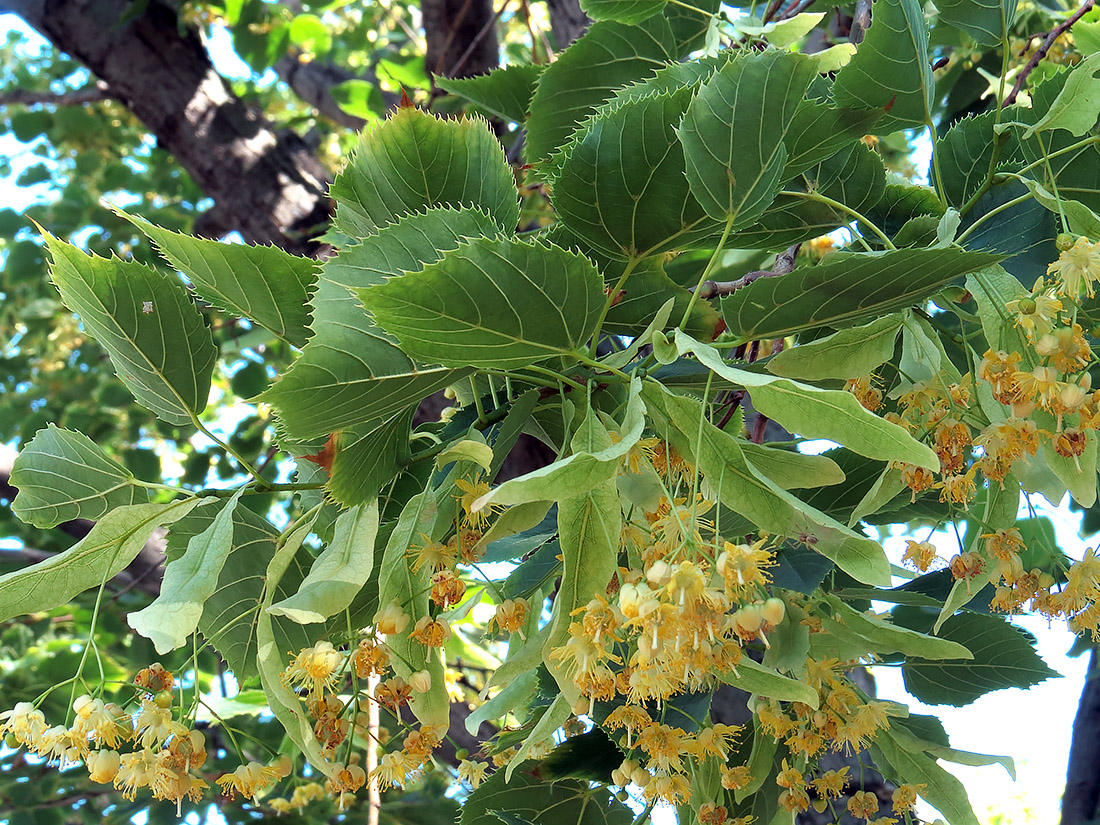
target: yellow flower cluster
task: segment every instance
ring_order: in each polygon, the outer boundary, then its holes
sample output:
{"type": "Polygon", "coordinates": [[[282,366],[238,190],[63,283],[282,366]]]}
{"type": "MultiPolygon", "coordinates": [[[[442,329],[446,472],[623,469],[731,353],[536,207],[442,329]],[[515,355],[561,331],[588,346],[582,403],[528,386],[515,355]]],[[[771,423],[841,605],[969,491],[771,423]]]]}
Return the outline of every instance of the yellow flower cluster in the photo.
{"type": "MultiPolygon", "coordinates": [[[[112,784],[127,800],[134,800],[139,789],[148,789],[153,799],[175,801],[178,809],[185,798],[198,802],[210,786],[197,774],[207,760],[204,735],[175,720],[172,710],[173,675],[157,663],[141,670],[134,679],[139,689],[135,707],[128,708],[87,695],[78,696],[72,704],[73,720],[70,726],[48,724],[42,711],[25,701],[0,714],[0,734],[46,759],[62,766],[83,762],[93,783],[112,784]]],[[[290,772],[290,759],[284,757],[270,767],[253,762],[215,780],[227,796],[237,793],[250,798],[290,772]]]]}

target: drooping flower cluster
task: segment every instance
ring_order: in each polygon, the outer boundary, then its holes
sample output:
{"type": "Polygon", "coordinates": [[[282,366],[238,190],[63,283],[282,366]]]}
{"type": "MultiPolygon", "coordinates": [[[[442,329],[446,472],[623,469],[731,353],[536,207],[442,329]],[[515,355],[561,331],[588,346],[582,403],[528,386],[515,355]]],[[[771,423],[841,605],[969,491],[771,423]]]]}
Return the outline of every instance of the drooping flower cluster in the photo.
{"type": "MultiPolygon", "coordinates": [[[[148,789],[153,799],[175,801],[178,808],[184,799],[199,801],[209,786],[198,774],[207,759],[204,733],[189,728],[172,713],[174,676],[157,663],[139,671],[135,679],[137,690],[133,705],[127,707],[87,695],[78,696],[72,704],[73,717],[70,726],[48,724],[42,711],[29,702],[19,702],[13,709],[0,713],[0,732],[28,750],[63,766],[83,762],[93,783],[112,784],[126,799],[133,800],[140,789],[148,789]]],[[[237,793],[250,798],[290,772],[290,760],[285,758],[267,766],[252,762],[216,780],[227,796],[237,793]]]]}

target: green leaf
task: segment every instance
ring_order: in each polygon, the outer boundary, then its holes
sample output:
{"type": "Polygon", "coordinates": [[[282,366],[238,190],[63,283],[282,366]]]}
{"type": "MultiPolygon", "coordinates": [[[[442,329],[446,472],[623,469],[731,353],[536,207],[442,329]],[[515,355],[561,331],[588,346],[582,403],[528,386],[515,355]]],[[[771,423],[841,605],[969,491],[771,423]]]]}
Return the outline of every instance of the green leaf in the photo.
{"type": "Polygon", "coordinates": [[[465,726],[468,733],[473,736],[478,735],[478,730],[483,723],[497,720],[521,706],[529,706],[538,682],[537,670],[531,669],[507,683],[503,689],[490,699],[476,708],[466,717],[465,726]]]}
{"type": "Polygon", "coordinates": [[[714,348],[699,343],[677,329],[676,336],[677,351],[682,355],[692,353],[717,375],[750,391],[755,408],[790,431],[811,438],[823,438],[835,441],[862,455],[875,459],[903,461],[930,468],[939,468],[938,458],[928,447],[915,440],[904,429],[875,415],[862,407],[851,393],[838,390],[826,390],[807,384],[738,369],[728,365],[714,348]]]}
{"type": "Polygon", "coordinates": [[[688,108],[678,131],[685,152],[687,177],[692,192],[709,215],[718,220],[729,220],[736,226],[748,225],[758,218],[772,202],[785,178],[783,173],[788,156],[784,141],[800,101],[816,73],[814,61],[806,56],[786,52],[770,51],[730,61],[704,83],[688,108]]]}
{"type": "Polygon", "coordinates": [[[396,335],[404,352],[428,362],[463,367],[509,368],[527,365],[557,354],[568,354],[580,348],[590,336],[604,303],[603,279],[593,265],[584,257],[551,245],[485,238],[460,246],[424,268],[356,292],[379,326],[396,335]]]}
{"type": "Polygon", "coordinates": [[[1015,317],[1005,309],[1006,303],[1024,297],[1027,291],[1018,279],[1006,272],[1002,266],[995,265],[969,275],[966,280],[966,288],[974,297],[977,304],[977,312],[989,347],[998,350],[1024,352],[1027,347],[1026,340],[1015,324],[1015,317]]]}
{"type": "Polygon", "coordinates": [[[937,632],[941,638],[965,644],[973,654],[973,659],[966,661],[935,662],[910,659],[902,666],[906,689],[925,704],[967,705],[986,693],[1011,687],[1026,688],[1060,674],[1047,666],[1034,649],[1034,637],[1001,617],[970,612],[962,612],[948,619],[937,632]]]}
{"type": "Polygon", "coordinates": [[[667,4],[667,0],[583,0],[580,7],[589,17],[596,21],[605,20],[611,20],[626,24],[637,24],[661,12],[667,4]]]}
{"type": "MultiPolygon", "coordinates": [[[[223,566],[214,592],[205,602],[198,628],[203,637],[219,652],[238,679],[242,682],[256,675],[256,634],[257,614],[264,596],[265,570],[275,553],[279,532],[265,519],[245,507],[237,507],[233,514],[232,551],[223,566]]],[[[216,517],[213,507],[199,507],[171,526],[166,550],[169,563],[181,556],[192,537],[208,529],[216,517]]],[[[297,651],[312,644],[315,639],[303,626],[283,618],[274,618],[272,628],[279,651],[297,651]]],[[[275,600],[289,596],[306,573],[300,566],[300,558],[309,554],[300,552],[276,587],[275,600]]]]}
{"type": "Polygon", "coordinates": [[[963,644],[946,638],[930,636],[855,610],[835,596],[827,596],[826,600],[833,610],[833,620],[845,626],[849,632],[854,633],[867,640],[870,649],[883,653],[900,653],[909,657],[919,657],[930,660],[951,659],[973,660],[974,656],[963,644]]]}
{"type": "Polygon", "coordinates": [[[506,781],[510,781],[516,769],[524,764],[528,754],[534,749],[535,745],[541,742],[552,742],[554,735],[572,714],[569,703],[563,695],[558,695],[538,720],[506,767],[504,773],[506,781]]]}
{"type": "Polygon", "coordinates": [[[659,436],[667,438],[684,456],[694,456],[694,461],[709,483],[712,496],[720,503],[771,533],[805,541],[818,553],[834,561],[857,580],[874,584],[890,584],[890,564],[878,543],[847,528],[783,490],[747,461],[737,438],[707,422],[699,402],[672,394],[656,383],[646,382],[641,390],[650,415],[651,424],[659,436]]]}
{"type": "Polygon", "coordinates": [[[729,329],[742,340],[772,339],[823,326],[845,326],[865,318],[889,313],[918,303],[958,277],[986,267],[1000,259],[998,254],[947,249],[910,249],[871,253],[832,252],[815,266],[801,266],[781,277],[760,279],[722,300],[722,312],[729,329]]]}
{"type": "Polygon", "coordinates": [[[974,813],[962,782],[940,766],[935,759],[918,748],[911,750],[897,740],[893,731],[889,729],[878,732],[874,746],[884,758],[885,763],[893,767],[895,776],[902,777],[907,783],[926,786],[919,791],[921,797],[938,810],[951,825],[981,825],[974,813]]]}
{"type": "Polygon", "coordinates": [[[996,764],[1000,764],[1014,781],[1016,777],[1014,760],[1010,757],[975,753],[953,749],[948,745],[946,735],[938,718],[911,714],[906,718],[891,725],[891,734],[895,742],[910,752],[922,751],[935,758],[967,766],[980,767],[996,764]],[[929,735],[935,740],[930,742],[929,735]]]}
{"type": "Polygon", "coordinates": [[[334,500],[345,507],[354,507],[376,497],[380,490],[409,462],[411,455],[409,436],[415,406],[411,406],[381,421],[355,425],[335,435],[335,450],[326,488],[334,500]]]}
{"type": "Polygon", "coordinates": [[[20,450],[11,472],[10,484],[20,492],[11,505],[13,513],[24,522],[39,528],[49,528],[77,518],[96,520],[117,507],[148,502],[148,491],[134,483],[134,474],[110,458],[84,434],[50,425],[40,431],[20,450]]]}
{"type": "Polygon", "coordinates": [[[290,42],[309,54],[320,55],[327,53],[332,48],[332,37],[328,28],[319,16],[311,14],[298,14],[291,20],[288,31],[290,42]]]}
{"type": "Polygon", "coordinates": [[[378,85],[361,79],[352,79],[330,86],[328,91],[341,110],[347,114],[368,121],[377,120],[384,115],[386,108],[386,102],[378,85]]]}
{"type": "MultiPolygon", "coordinates": [[[[641,345],[637,340],[669,304],[666,317],[655,329],[668,327],[669,318],[679,321],[691,302],[691,293],[671,279],[665,271],[660,256],[642,260],[630,274],[624,287],[622,297],[608,312],[602,331],[608,334],[624,335],[635,339],[630,346],[641,345]]],[[[696,301],[692,306],[691,312],[683,328],[695,337],[705,340],[713,339],[720,317],[709,301],[696,301]]],[[[616,270],[625,264],[616,262],[603,269],[605,279],[613,284],[615,280],[616,270]]],[[[621,361],[620,367],[627,362],[620,353],[616,353],[616,358],[621,361]]]]}
{"type": "Polygon", "coordinates": [[[522,763],[509,779],[503,771],[498,771],[481,783],[477,789],[471,792],[462,806],[459,825],[490,825],[495,811],[504,811],[536,825],[630,825],[635,820],[631,810],[609,796],[603,801],[599,798],[607,792],[593,791],[587,782],[572,780],[547,782],[538,775],[536,761],[522,763]]]}
{"type": "Polygon", "coordinates": [[[816,709],[819,704],[819,696],[817,691],[806,683],[783,676],[771,668],[766,667],[745,656],[739,661],[734,670],[724,671],[716,674],[719,680],[752,694],[782,701],[800,702],[816,709]]]}
{"type": "Polygon", "coordinates": [[[364,132],[354,155],[331,185],[331,195],[338,204],[334,223],[341,232],[356,238],[370,235],[401,217],[435,207],[470,207],[487,212],[505,231],[512,232],[518,223],[518,200],[513,176],[500,143],[481,118],[443,120],[411,107],[401,107],[385,122],[364,132]]]}
{"type": "Polygon", "coordinates": [[[1067,223],[1068,231],[1074,234],[1095,237],[1100,236],[1100,218],[1089,207],[1078,201],[1063,197],[1056,196],[1038,182],[1025,177],[1024,181],[1036,201],[1055,214],[1064,215],[1067,223]]]}
{"type": "Polygon", "coordinates": [[[280,425],[294,438],[308,439],[373,421],[373,426],[352,433],[351,444],[377,428],[384,420],[415,405],[425,397],[468,374],[462,370],[423,369],[412,362],[388,336],[371,321],[350,290],[382,283],[385,279],[439,260],[445,252],[456,248],[465,240],[497,232],[495,223],[481,211],[444,208],[406,217],[323,263],[312,302],[314,334],[295,363],[262,398],[278,409],[280,425]]]}
{"type": "Polygon", "coordinates": [[[483,441],[476,441],[472,439],[464,439],[450,445],[437,455],[435,461],[437,469],[441,469],[448,464],[459,460],[473,462],[488,471],[492,465],[494,456],[492,448],[483,441]]]}
{"type": "Polygon", "coordinates": [[[781,449],[755,444],[751,442],[744,442],[740,446],[748,462],[784,490],[795,489],[805,489],[839,484],[845,481],[845,475],[839,466],[827,456],[806,454],[793,450],[781,449]]]}
{"type": "Polygon", "coordinates": [[[486,74],[465,78],[448,78],[436,75],[435,79],[436,85],[448,92],[463,98],[492,114],[505,120],[522,123],[527,116],[538,79],[546,67],[539,64],[515,64],[493,70],[486,74]]]}
{"type": "Polygon", "coordinates": [[[839,105],[860,108],[877,108],[885,112],[876,129],[879,134],[887,134],[901,128],[921,125],[930,122],[934,93],[934,81],[928,54],[928,28],[919,0],[874,0],[871,9],[872,23],[854,56],[838,74],[834,84],[834,97],[839,105]]]}
{"type": "Polygon", "coordinates": [[[577,496],[614,478],[621,458],[635,445],[643,433],[645,409],[640,396],[641,381],[636,378],[631,382],[629,398],[621,427],[619,440],[611,443],[596,411],[590,408],[574,442],[574,452],[567,457],[505,482],[479,498],[472,506],[475,511],[491,504],[508,506],[537,501],[554,501],[577,496]],[[598,446],[593,450],[581,447],[582,434],[589,431],[597,432],[588,442],[598,446]],[[601,430],[605,438],[597,436],[601,430]]]}
{"type": "Polygon", "coordinates": [[[1023,139],[1029,139],[1039,132],[1055,129],[1062,129],[1077,137],[1081,137],[1094,128],[1100,113],[1100,55],[1090,55],[1070,71],[1060,92],[1043,115],[1024,132],[1023,139]]]}
{"type": "Polygon", "coordinates": [[[267,584],[256,618],[257,665],[262,686],[272,712],[293,742],[309,761],[313,768],[327,775],[333,769],[325,757],[313,729],[313,722],[300,698],[283,680],[286,663],[274,634],[273,617],[268,611],[276,592],[276,587],[290,566],[317,518],[315,513],[312,518],[296,525],[280,537],[275,552],[267,566],[265,576],[267,584]]]}
{"type": "Polygon", "coordinates": [[[443,663],[438,650],[427,647],[409,637],[410,632],[420,618],[429,615],[430,571],[425,567],[413,572],[409,548],[423,541],[421,534],[436,538],[433,534],[438,508],[434,494],[426,491],[416,495],[405,505],[386,545],[380,569],[379,603],[383,606],[396,602],[411,619],[405,631],[387,636],[386,643],[393,654],[392,666],[396,674],[406,679],[414,672],[426,669],[431,677],[431,684],[427,693],[415,693],[409,702],[415,717],[425,726],[449,726],[449,700],[445,683],[443,663]]]}
{"type": "Polygon", "coordinates": [[[570,231],[599,251],[617,257],[640,257],[683,246],[715,232],[716,225],[691,193],[685,174],[684,151],[675,130],[691,99],[694,90],[687,86],[673,92],[637,97],[603,107],[580,128],[564,151],[560,171],[553,183],[553,206],[570,231]]]}
{"type": "Polygon", "coordinates": [[[191,424],[193,416],[205,410],[217,350],[208,327],[181,283],[141,264],[94,256],[43,232],[52,260],[50,275],[68,308],[79,315],[86,331],[106,349],[119,376],[139,403],[170,424],[180,426],[191,424]]]}
{"type": "MultiPolygon", "coordinates": [[[[583,493],[563,498],[558,503],[558,527],[563,566],[561,581],[555,601],[550,633],[543,647],[543,660],[559,685],[568,710],[581,695],[571,676],[550,657],[552,652],[568,640],[572,611],[586,604],[596,595],[603,595],[617,569],[621,527],[621,504],[613,476],[583,493]]],[[[613,447],[611,438],[596,416],[589,413],[571,443],[572,450],[595,454],[613,447]]]]}
{"type": "Polygon", "coordinates": [[[942,179],[938,181],[939,187],[951,205],[961,208],[986,182],[990,177],[995,145],[1000,144],[997,169],[1003,169],[1011,165],[1011,161],[1019,151],[1018,140],[1014,132],[1008,131],[996,135],[993,128],[996,120],[996,111],[990,111],[982,114],[965,117],[955,122],[937,142],[936,149],[942,179]]]}
{"type": "Polygon", "coordinates": [[[271,605],[267,611],[273,614],[285,616],[301,624],[317,623],[345,610],[368,581],[373,568],[375,539],[378,531],[378,503],[376,498],[342,513],[336,521],[334,538],[317,558],[308,575],[294,595],[271,605]]]}
{"type": "Polygon", "coordinates": [[[1066,487],[1076,504],[1083,509],[1088,509],[1096,503],[1097,495],[1097,439],[1095,431],[1087,431],[1085,448],[1081,455],[1076,457],[1065,457],[1058,454],[1050,441],[1043,441],[1040,456],[1054,474],[1066,487]]]}
{"type": "Polygon", "coordinates": [[[530,105],[527,123],[526,157],[532,164],[542,164],[549,160],[552,154],[565,144],[578,125],[619,88],[643,78],[679,56],[668,21],[656,15],[635,27],[612,21],[603,21],[593,24],[584,35],[566,49],[540,76],[530,105]]]}
{"type": "Polygon", "coordinates": [[[775,200],[754,225],[733,233],[730,242],[732,246],[750,249],[764,248],[773,249],[782,248],[826,234],[851,222],[851,216],[826,204],[799,196],[806,193],[816,192],[864,214],[882,198],[885,187],[885,170],[881,156],[861,143],[856,142],[804,173],[776,196],[775,200]]]}
{"type": "Polygon", "coordinates": [[[158,227],[138,217],[118,212],[148,236],[169,262],[187,276],[197,293],[205,300],[220,308],[249,319],[271,331],[278,337],[299,348],[306,343],[309,318],[307,303],[309,291],[316,280],[319,264],[313,259],[291,255],[276,247],[229,244],[188,236],[158,227]]]}
{"type": "Polygon", "coordinates": [[[843,148],[858,141],[871,127],[881,114],[878,110],[849,108],[832,105],[828,101],[812,96],[812,87],[810,96],[799,102],[786,136],[784,140],[788,154],[783,176],[789,178],[808,170],[831,157],[843,148]]]}
{"type": "Polygon", "coordinates": [[[843,329],[830,335],[782,351],[768,362],[767,367],[770,372],[783,377],[806,380],[839,379],[851,379],[866,375],[893,357],[897,335],[902,325],[902,317],[898,314],[888,314],[862,326],[843,329]]]}
{"type": "Polygon", "coordinates": [[[233,527],[233,516],[245,488],[241,487],[221,508],[207,529],[191,538],[183,555],[170,561],[166,566],[159,594],[150,605],[139,611],[128,613],[127,622],[135,631],[153,642],[158,654],[163,655],[184,645],[198,627],[206,602],[214,593],[224,564],[232,549],[233,527]]]}
{"type": "Polygon", "coordinates": [[[1017,5],[1016,0],[935,0],[935,4],[939,11],[939,19],[959,29],[972,37],[978,45],[990,47],[999,46],[1010,31],[1017,5]]]}
{"type": "Polygon", "coordinates": [[[89,588],[98,587],[123,570],[137,555],[157,527],[170,524],[186,515],[191,509],[210,500],[199,498],[190,498],[163,504],[151,503],[120,506],[102,517],[85,537],[67,550],[31,566],[0,576],[0,622],[16,616],[48,610],[63,604],[89,588]]]}

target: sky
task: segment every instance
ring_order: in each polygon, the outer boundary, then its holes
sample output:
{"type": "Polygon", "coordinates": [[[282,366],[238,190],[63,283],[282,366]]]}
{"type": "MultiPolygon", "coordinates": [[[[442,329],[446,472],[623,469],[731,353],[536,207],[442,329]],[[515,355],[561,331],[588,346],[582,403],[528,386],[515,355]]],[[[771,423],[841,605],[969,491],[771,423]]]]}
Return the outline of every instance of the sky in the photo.
{"type": "MultiPolygon", "coordinates": [[[[1036,825],[1056,822],[1064,781],[1073,720],[1088,664],[1088,657],[1071,658],[1067,655],[1074,638],[1062,623],[1049,624],[1039,616],[1013,619],[1036,637],[1038,654],[1063,677],[1049,680],[1026,691],[1011,689],[987,694],[964,708],[926,707],[905,693],[899,668],[873,668],[880,698],[907,703],[913,712],[939,715],[956,749],[1013,756],[1018,777],[1014,783],[1000,766],[976,768],[945,764],[966,786],[982,825],[1036,825]]],[[[0,206],[19,210],[49,193],[48,183],[31,190],[15,188],[14,180],[22,169],[40,159],[9,135],[0,135],[0,158],[7,157],[14,168],[10,177],[0,177],[0,206]]],[[[1066,500],[1056,507],[1036,497],[1034,503],[1039,515],[1049,515],[1054,522],[1059,545],[1071,558],[1080,558],[1089,542],[1079,536],[1080,514],[1071,513],[1066,500]]],[[[208,45],[216,68],[227,77],[246,77],[249,68],[233,53],[228,32],[216,30],[208,45]]],[[[13,29],[27,33],[33,43],[42,41],[13,15],[0,15],[0,39],[13,29]]],[[[883,541],[894,562],[898,563],[905,544],[903,534],[897,530],[883,541]]],[[[934,538],[948,555],[952,552],[953,538],[945,535],[934,538]]],[[[931,147],[926,140],[918,142],[917,154],[926,156],[931,147]]]]}

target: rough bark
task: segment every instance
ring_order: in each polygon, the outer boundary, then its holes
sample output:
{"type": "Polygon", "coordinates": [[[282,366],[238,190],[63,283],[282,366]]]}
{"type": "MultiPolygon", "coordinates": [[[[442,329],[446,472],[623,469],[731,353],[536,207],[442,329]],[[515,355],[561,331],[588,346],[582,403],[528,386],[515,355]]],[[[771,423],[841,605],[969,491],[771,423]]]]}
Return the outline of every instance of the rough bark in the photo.
{"type": "Polygon", "coordinates": [[[1097,678],[1097,669],[1100,664],[1100,649],[1093,647],[1090,656],[1090,664],[1073,727],[1067,774],[1067,780],[1062,799],[1061,825],[1084,825],[1095,821],[1100,803],[1100,740],[1096,733],[1100,728],[1100,682],[1097,678]]]}
{"type": "Polygon", "coordinates": [[[491,0],[422,0],[421,9],[426,40],[426,68],[430,74],[448,77],[465,77],[485,73],[499,64],[499,48],[495,28],[496,16],[491,0]]]}
{"type": "Polygon", "coordinates": [[[581,8],[578,0],[546,0],[551,22],[551,33],[555,48],[560,51],[569,45],[586,31],[591,21],[581,8]]]}
{"type": "Polygon", "coordinates": [[[11,10],[49,39],[57,48],[84,64],[106,85],[110,95],[131,109],[215,203],[216,218],[206,225],[235,229],[249,242],[274,244],[294,253],[309,254],[316,246],[309,241],[310,230],[324,223],[328,217],[327,172],[303,140],[291,131],[276,131],[260,112],[237,98],[214,69],[197,31],[182,27],[175,10],[162,0],[150,0],[140,15],[127,19],[133,7],[131,0],[0,0],[0,10],[11,10]]]}

